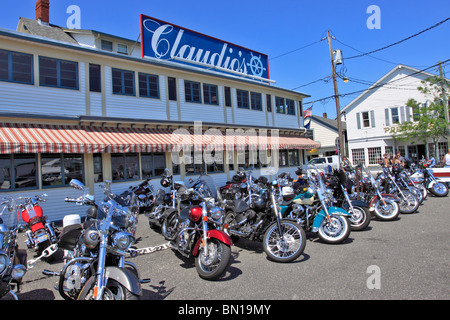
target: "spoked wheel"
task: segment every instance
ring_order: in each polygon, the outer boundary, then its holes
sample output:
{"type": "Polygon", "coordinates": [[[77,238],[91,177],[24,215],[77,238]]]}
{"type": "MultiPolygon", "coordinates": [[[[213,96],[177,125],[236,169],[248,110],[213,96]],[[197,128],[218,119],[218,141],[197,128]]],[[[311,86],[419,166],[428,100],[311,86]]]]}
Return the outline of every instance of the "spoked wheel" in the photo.
{"type": "Polygon", "coordinates": [[[291,262],[298,258],[303,252],[306,245],[306,234],[303,228],[295,222],[287,220],[281,220],[280,224],[282,229],[281,232],[282,236],[280,236],[280,232],[276,221],[269,226],[264,235],[263,242],[263,248],[269,259],[278,262],[286,263],[291,262]]]}
{"type": "Polygon", "coordinates": [[[168,240],[174,240],[176,235],[177,227],[177,223],[178,213],[177,211],[173,211],[165,218],[161,227],[161,232],[165,239],[168,240]]]}
{"type": "MultiPolygon", "coordinates": [[[[108,279],[106,286],[103,292],[102,299],[100,300],[139,300],[140,298],[139,296],[132,293],[126,289],[126,288],[116,281],[112,279],[108,279]]],[[[95,277],[91,277],[88,281],[85,287],[79,295],[77,300],[93,300],[94,298],[95,277]]]]}
{"type": "Polygon", "coordinates": [[[415,194],[408,190],[404,189],[401,190],[405,197],[399,196],[400,201],[399,206],[400,213],[407,214],[413,213],[417,210],[419,206],[419,202],[415,194]]]}
{"type": "Polygon", "coordinates": [[[391,199],[387,199],[383,198],[385,199],[379,199],[375,205],[373,213],[377,219],[381,220],[382,221],[391,221],[397,219],[397,218],[400,213],[398,203],[391,199]]]}
{"type": "Polygon", "coordinates": [[[336,216],[330,216],[331,222],[326,218],[323,219],[318,232],[319,238],[323,241],[330,244],[335,244],[344,242],[348,238],[351,231],[351,227],[349,222],[346,217],[336,215],[336,216]]]}
{"type": "Polygon", "coordinates": [[[196,269],[200,277],[206,280],[215,280],[222,276],[228,268],[231,261],[231,247],[215,238],[208,239],[207,248],[207,255],[204,249],[201,245],[200,247],[200,251],[198,255],[195,260],[196,269]]]}
{"type": "Polygon", "coordinates": [[[447,195],[449,192],[448,188],[444,183],[440,183],[438,182],[434,184],[433,185],[430,189],[429,189],[432,194],[436,196],[441,197],[447,196],[447,195]]]}
{"type": "Polygon", "coordinates": [[[350,207],[348,210],[348,214],[349,212],[352,216],[348,218],[351,224],[351,230],[354,231],[360,231],[366,229],[370,223],[371,215],[369,211],[369,208],[356,206],[353,206],[353,211],[350,207]]]}

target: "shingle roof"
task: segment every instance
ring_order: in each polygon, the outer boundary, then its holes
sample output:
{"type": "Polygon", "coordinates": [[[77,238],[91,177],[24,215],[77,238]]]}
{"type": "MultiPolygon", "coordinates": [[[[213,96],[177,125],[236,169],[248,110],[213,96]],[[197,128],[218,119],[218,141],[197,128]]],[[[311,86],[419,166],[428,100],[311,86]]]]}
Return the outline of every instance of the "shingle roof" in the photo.
{"type": "Polygon", "coordinates": [[[35,20],[21,17],[19,21],[19,26],[22,25],[25,32],[29,32],[30,34],[47,38],[60,41],[75,44],[79,43],[67,33],[60,27],[55,25],[42,23],[42,22],[35,20]]]}

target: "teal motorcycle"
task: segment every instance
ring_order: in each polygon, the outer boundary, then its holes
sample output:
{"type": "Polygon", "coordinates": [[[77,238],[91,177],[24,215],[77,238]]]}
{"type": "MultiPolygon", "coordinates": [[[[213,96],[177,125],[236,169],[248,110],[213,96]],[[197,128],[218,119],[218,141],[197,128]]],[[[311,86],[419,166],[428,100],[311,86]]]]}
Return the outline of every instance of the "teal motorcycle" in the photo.
{"type": "Polygon", "coordinates": [[[349,219],[352,215],[341,208],[332,206],[333,190],[325,188],[324,176],[315,168],[308,167],[302,171],[306,172],[308,188],[295,195],[283,194],[283,200],[280,204],[280,210],[283,217],[294,220],[303,227],[306,232],[310,232],[317,233],[318,237],[325,243],[334,244],[341,243],[347,240],[351,231],[351,225],[349,219]]]}

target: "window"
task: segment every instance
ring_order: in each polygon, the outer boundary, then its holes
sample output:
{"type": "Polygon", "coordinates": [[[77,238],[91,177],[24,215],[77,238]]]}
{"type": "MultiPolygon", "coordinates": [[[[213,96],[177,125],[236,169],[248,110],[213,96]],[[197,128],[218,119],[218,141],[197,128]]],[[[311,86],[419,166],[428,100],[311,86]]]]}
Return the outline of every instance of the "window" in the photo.
{"type": "Polygon", "coordinates": [[[210,155],[211,159],[207,159],[205,158],[207,172],[210,173],[220,172],[224,172],[223,157],[223,153],[221,152],[223,151],[217,151],[218,153],[222,153],[222,154],[218,155],[218,159],[214,159],[216,158],[216,153],[215,149],[214,151],[208,152],[208,158],[210,155]]]}
{"type": "Polygon", "coordinates": [[[391,114],[392,120],[392,124],[399,124],[400,122],[399,112],[398,107],[394,107],[396,108],[391,108],[391,114]]]}
{"type": "Polygon", "coordinates": [[[159,78],[157,75],[153,75],[149,74],[140,73],[138,74],[139,82],[139,93],[140,97],[159,98],[159,78]]]}
{"type": "Polygon", "coordinates": [[[226,107],[230,107],[232,106],[231,97],[231,88],[229,87],[224,87],[225,95],[225,105],[226,107]]]}
{"type": "Polygon", "coordinates": [[[375,147],[371,148],[368,148],[368,160],[369,160],[368,164],[370,165],[374,165],[378,164],[382,162],[381,147],[375,147]]]}
{"type": "MultiPolygon", "coordinates": [[[[291,166],[298,166],[300,163],[300,159],[299,154],[300,156],[300,151],[296,149],[288,149],[284,150],[279,150],[279,165],[280,167],[291,166]]],[[[311,160],[310,163],[322,163],[320,162],[316,162],[320,160],[325,160],[321,158],[316,160],[314,159],[311,160]]]]}
{"type": "Polygon", "coordinates": [[[279,113],[284,114],[285,112],[285,99],[281,97],[275,97],[275,105],[276,113],[279,113]]]}
{"type": "Polygon", "coordinates": [[[204,84],[203,85],[203,94],[204,102],[205,104],[209,104],[218,105],[217,92],[218,88],[216,85],[204,84]]]}
{"type": "Polygon", "coordinates": [[[89,81],[90,91],[93,92],[101,92],[101,66],[96,64],[89,64],[89,81]]]}
{"type": "Polygon", "coordinates": [[[112,53],[113,49],[113,43],[111,41],[105,40],[101,40],[101,49],[107,51],[111,51],[112,53]]]}
{"type": "Polygon", "coordinates": [[[166,167],[165,159],[165,155],[162,153],[144,153],[141,155],[142,175],[142,179],[161,176],[163,174],[166,167]]]}
{"type": "Polygon", "coordinates": [[[236,90],[237,96],[237,106],[238,108],[242,108],[249,109],[249,92],[244,90],[240,90],[238,89],[236,90]]]}
{"type": "Polygon", "coordinates": [[[118,43],[117,46],[117,51],[118,53],[128,55],[128,46],[125,44],[118,43]]]}
{"type": "Polygon", "coordinates": [[[111,154],[111,158],[112,180],[115,181],[120,181],[137,180],[139,177],[139,168],[138,155],[133,153],[129,153],[125,154],[119,153],[121,154],[111,154]]]}
{"type": "Polygon", "coordinates": [[[413,121],[419,121],[421,116],[420,109],[420,105],[417,105],[412,108],[413,110],[413,121]]]}
{"type": "Polygon", "coordinates": [[[36,155],[32,154],[23,154],[18,155],[0,155],[0,190],[9,190],[7,191],[30,188],[37,188],[37,164],[36,155]]]}
{"type": "Polygon", "coordinates": [[[40,83],[41,86],[48,86],[62,88],[74,89],[78,89],[78,63],[74,62],[50,58],[44,57],[39,57],[39,61],[40,83]]]}
{"type": "Polygon", "coordinates": [[[289,165],[292,166],[299,166],[300,164],[300,159],[299,154],[300,154],[299,150],[291,149],[292,150],[288,150],[288,155],[289,165]]]}
{"type": "Polygon", "coordinates": [[[280,167],[284,167],[289,165],[288,158],[288,150],[279,150],[279,165],[280,167]]]}
{"type": "Polygon", "coordinates": [[[176,101],[177,101],[177,94],[176,83],[176,79],[172,77],[168,77],[168,84],[169,100],[176,101]]]}
{"type": "Polygon", "coordinates": [[[200,103],[201,103],[201,99],[200,84],[199,82],[187,81],[185,80],[184,85],[185,83],[185,101],[189,102],[200,103]]]}
{"type": "Polygon", "coordinates": [[[266,102],[267,108],[267,112],[272,112],[272,106],[271,95],[266,95],[266,102]]]}
{"type": "Polygon", "coordinates": [[[286,113],[289,115],[295,115],[295,104],[294,100],[288,99],[286,99],[286,109],[287,107],[286,113]]]}
{"type": "Polygon", "coordinates": [[[134,80],[134,73],[133,71],[129,71],[116,69],[112,69],[112,76],[113,94],[128,95],[135,95],[134,80]]]}
{"type": "Polygon", "coordinates": [[[76,179],[83,182],[83,158],[81,154],[43,154],[41,157],[42,185],[43,187],[50,186],[68,186],[72,179],[76,179]]]}
{"type": "Polygon", "coordinates": [[[93,155],[94,174],[94,182],[102,182],[103,180],[103,172],[102,159],[102,155],[99,153],[97,153],[93,155]]]}
{"type": "Polygon", "coordinates": [[[389,157],[393,155],[394,153],[393,146],[386,146],[385,149],[385,153],[388,154],[389,157]]]}
{"type": "Polygon", "coordinates": [[[29,54],[8,51],[4,50],[0,50],[0,80],[24,83],[27,84],[33,84],[33,56],[29,54]]]}
{"type": "Polygon", "coordinates": [[[364,148],[360,148],[356,149],[352,149],[351,151],[352,155],[352,161],[354,165],[363,164],[365,164],[365,155],[364,148]]]}
{"type": "Polygon", "coordinates": [[[254,110],[262,111],[262,97],[261,93],[250,92],[251,104],[251,109],[254,110]]]}
{"type": "Polygon", "coordinates": [[[370,127],[370,123],[369,112],[362,112],[362,115],[363,127],[370,127]]]}
{"type": "Polygon", "coordinates": [[[205,163],[203,157],[203,152],[197,152],[191,151],[189,155],[186,151],[184,155],[184,160],[186,161],[185,166],[185,170],[186,174],[197,174],[205,172],[205,163]]]}

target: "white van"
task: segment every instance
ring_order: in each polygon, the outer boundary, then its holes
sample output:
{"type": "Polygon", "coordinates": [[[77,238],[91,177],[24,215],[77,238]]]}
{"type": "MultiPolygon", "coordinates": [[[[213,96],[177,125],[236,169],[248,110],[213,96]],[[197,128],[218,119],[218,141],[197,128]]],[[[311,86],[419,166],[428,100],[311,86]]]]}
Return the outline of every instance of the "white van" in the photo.
{"type": "Polygon", "coordinates": [[[308,163],[314,165],[316,168],[321,169],[327,170],[329,165],[330,167],[338,169],[339,167],[339,156],[337,155],[332,155],[334,156],[319,157],[311,159],[308,163]]]}

